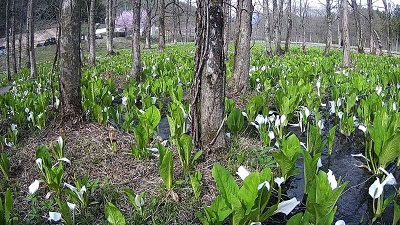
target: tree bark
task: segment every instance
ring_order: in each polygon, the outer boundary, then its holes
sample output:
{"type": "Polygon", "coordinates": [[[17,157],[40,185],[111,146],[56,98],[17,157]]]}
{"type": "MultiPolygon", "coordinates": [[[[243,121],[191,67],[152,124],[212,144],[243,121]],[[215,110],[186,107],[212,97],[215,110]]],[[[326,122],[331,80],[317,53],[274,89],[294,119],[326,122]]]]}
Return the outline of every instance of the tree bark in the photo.
{"type": "Polygon", "coordinates": [[[89,20],[89,33],[88,37],[89,41],[89,63],[91,66],[95,66],[96,62],[96,37],[95,33],[96,29],[95,25],[96,1],[97,0],[90,0],[89,20]]]}
{"type": "Polygon", "coordinates": [[[235,42],[235,46],[233,72],[232,71],[233,76],[235,93],[240,93],[244,94],[248,88],[249,78],[250,56],[250,43],[252,30],[252,26],[251,22],[253,10],[253,5],[251,0],[239,0],[237,8],[238,12],[237,16],[238,26],[237,30],[238,30],[237,36],[235,42]]]}
{"type": "Polygon", "coordinates": [[[107,0],[107,4],[106,21],[107,42],[107,51],[109,55],[113,55],[115,54],[113,48],[113,42],[115,26],[115,21],[114,14],[115,16],[114,9],[115,11],[114,1],[116,0],[107,0]]]}
{"type": "Polygon", "coordinates": [[[223,18],[223,11],[222,0],[197,0],[197,14],[195,68],[194,80],[191,91],[192,97],[192,133],[194,146],[198,148],[204,149],[208,152],[226,147],[224,124],[224,116],[225,72],[225,63],[223,53],[223,29],[224,25],[223,18]]]}
{"type": "MultiPolygon", "coordinates": [[[[279,27],[278,20],[278,15],[279,11],[278,7],[277,0],[272,0],[273,6],[273,26],[272,24],[274,31],[274,40],[275,48],[278,44],[277,45],[278,28],[279,27]]],[[[276,54],[278,54],[277,51],[277,49],[275,49],[276,54]]]]}
{"type": "Polygon", "coordinates": [[[347,0],[342,0],[342,8],[343,12],[342,16],[343,36],[343,57],[342,64],[343,62],[343,67],[347,67],[345,68],[351,67],[350,48],[350,43],[348,25],[348,4],[347,0]]]}
{"type": "Polygon", "coordinates": [[[23,0],[22,0],[18,2],[20,2],[19,9],[20,16],[19,27],[18,44],[18,70],[21,69],[22,61],[22,42],[23,32],[24,20],[25,22],[23,15],[23,0]]]}
{"type": "Polygon", "coordinates": [[[16,9],[16,5],[15,1],[17,0],[12,0],[12,5],[11,26],[11,32],[12,56],[12,65],[14,76],[17,72],[17,66],[16,47],[16,9]]]}
{"type": "Polygon", "coordinates": [[[134,0],[133,3],[133,15],[132,28],[133,32],[132,37],[132,68],[131,75],[138,81],[139,81],[141,72],[141,62],[140,41],[140,16],[141,4],[141,0],[134,0]]]}
{"type": "Polygon", "coordinates": [[[229,52],[228,54],[229,49],[230,37],[230,28],[231,22],[230,13],[231,7],[230,9],[231,0],[226,0],[223,2],[224,16],[224,31],[223,35],[224,41],[224,52],[225,60],[227,61],[229,57],[229,52]]]}
{"type": "Polygon", "coordinates": [[[291,7],[292,1],[290,0],[288,0],[287,5],[287,30],[285,44],[285,52],[288,52],[289,50],[291,39],[290,41],[292,29],[292,12],[291,7]]]}
{"type": "Polygon", "coordinates": [[[7,53],[6,58],[6,70],[8,81],[11,81],[12,77],[11,78],[10,60],[10,37],[9,39],[10,21],[10,0],[6,0],[6,6],[5,19],[6,19],[5,23],[5,27],[6,45],[6,49],[7,53]]]}
{"type": "Polygon", "coordinates": [[[308,8],[308,0],[300,0],[300,17],[302,32],[302,40],[303,38],[302,44],[302,48],[303,54],[307,54],[306,45],[306,35],[305,22],[305,18],[307,14],[308,8]]]}
{"type": "Polygon", "coordinates": [[[360,19],[360,14],[358,9],[358,5],[356,1],[357,0],[351,0],[352,7],[353,9],[353,13],[355,20],[356,29],[357,39],[357,48],[359,53],[364,53],[364,49],[362,37],[362,29],[360,19]]]}
{"type": "Polygon", "coordinates": [[[329,56],[331,46],[332,42],[332,9],[331,2],[333,0],[326,0],[326,10],[327,18],[326,16],[327,27],[326,40],[325,45],[324,56],[329,56]]]}
{"type": "Polygon", "coordinates": [[[385,14],[385,18],[384,22],[386,30],[387,44],[386,43],[387,53],[390,57],[391,55],[391,41],[390,39],[391,35],[390,22],[391,16],[388,7],[388,5],[386,0],[382,0],[384,6],[385,14]]]}
{"type": "Polygon", "coordinates": [[[165,4],[164,0],[159,0],[159,19],[159,50],[164,50],[165,48],[165,4]]]}
{"type": "Polygon", "coordinates": [[[59,78],[60,80],[61,114],[64,119],[72,119],[75,123],[81,120],[82,113],[81,96],[81,70],[80,47],[81,39],[80,41],[81,31],[81,0],[63,0],[61,10],[61,15],[60,22],[61,26],[60,49],[60,74],[59,78]]]}
{"type": "Polygon", "coordinates": [[[381,39],[377,31],[375,29],[374,32],[377,44],[378,44],[379,54],[380,55],[384,54],[383,53],[383,47],[381,39]]]}
{"type": "Polygon", "coordinates": [[[265,47],[266,55],[267,57],[271,57],[273,56],[271,40],[271,29],[270,24],[269,5],[269,0],[263,0],[263,12],[265,24],[265,47]]]}
{"type": "Polygon", "coordinates": [[[277,55],[281,55],[283,54],[283,50],[281,46],[282,36],[282,31],[283,13],[283,6],[284,0],[279,0],[279,4],[277,6],[277,17],[275,27],[275,39],[276,51],[277,55]]]}
{"type": "Polygon", "coordinates": [[[34,0],[29,0],[28,5],[27,18],[29,41],[29,55],[30,73],[30,77],[32,78],[37,76],[37,69],[34,45],[34,0]]]}
{"type": "Polygon", "coordinates": [[[191,6],[191,0],[187,0],[186,5],[187,5],[186,12],[185,29],[185,42],[188,43],[190,39],[189,38],[190,33],[189,28],[189,21],[191,6]]]}
{"type": "Polygon", "coordinates": [[[145,41],[145,47],[146,49],[150,49],[151,47],[151,17],[152,11],[149,6],[147,0],[147,7],[145,11],[146,19],[146,23],[144,31],[145,41]]]}
{"type": "Polygon", "coordinates": [[[373,19],[373,4],[372,0],[367,0],[368,16],[368,28],[370,39],[370,53],[375,55],[376,53],[376,45],[374,36],[373,19]]]}

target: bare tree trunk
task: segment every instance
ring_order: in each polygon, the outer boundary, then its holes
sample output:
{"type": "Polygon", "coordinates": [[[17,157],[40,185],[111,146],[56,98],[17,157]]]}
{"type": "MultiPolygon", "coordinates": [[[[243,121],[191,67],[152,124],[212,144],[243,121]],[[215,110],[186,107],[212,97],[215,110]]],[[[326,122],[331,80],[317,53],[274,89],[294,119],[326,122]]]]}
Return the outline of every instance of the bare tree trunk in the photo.
{"type": "Polygon", "coordinates": [[[147,3],[147,7],[145,11],[145,18],[146,16],[144,32],[145,40],[145,47],[146,49],[150,49],[151,47],[151,17],[152,11],[149,6],[147,0],[146,5],[147,3]]]}
{"type": "Polygon", "coordinates": [[[336,20],[338,21],[337,23],[337,27],[338,43],[339,47],[342,47],[343,45],[342,35],[341,22],[340,22],[342,19],[342,9],[341,11],[342,5],[342,0],[338,0],[338,9],[336,20]]]}
{"type": "Polygon", "coordinates": [[[133,15],[132,28],[133,32],[132,37],[132,68],[131,75],[138,81],[140,80],[141,68],[141,62],[140,41],[140,20],[141,0],[134,0],[133,3],[133,15]]]}
{"type": "Polygon", "coordinates": [[[226,147],[224,124],[224,117],[225,73],[225,63],[223,53],[223,29],[224,25],[222,0],[197,0],[197,21],[195,67],[195,72],[193,84],[191,92],[192,94],[192,133],[194,146],[198,148],[204,149],[208,152],[226,147]]]}
{"type": "Polygon", "coordinates": [[[164,0],[159,0],[159,20],[159,50],[164,50],[165,48],[165,4],[164,0]]]}
{"type": "Polygon", "coordinates": [[[24,17],[22,16],[23,14],[23,0],[22,0],[18,2],[20,2],[20,15],[19,28],[18,45],[18,70],[21,69],[22,61],[22,39],[23,33],[24,17]]]}
{"type": "Polygon", "coordinates": [[[276,36],[276,49],[277,55],[282,55],[283,53],[283,51],[281,47],[282,35],[282,30],[283,12],[283,6],[284,0],[279,0],[278,10],[277,15],[276,32],[275,34],[276,36]]]}
{"type": "Polygon", "coordinates": [[[89,63],[91,66],[95,66],[96,62],[96,37],[95,33],[96,29],[95,24],[95,17],[96,9],[95,11],[96,4],[96,0],[90,0],[89,22],[89,33],[88,37],[89,41],[89,63]]]}
{"type": "Polygon", "coordinates": [[[61,27],[60,50],[60,66],[59,64],[60,72],[60,80],[61,112],[63,119],[72,119],[75,123],[79,121],[82,115],[81,96],[81,70],[80,47],[81,39],[80,41],[81,31],[81,0],[63,0],[61,10],[61,27]]]}
{"type": "Polygon", "coordinates": [[[288,0],[287,5],[287,30],[285,44],[285,52],[288,52],[289,50],[291,39],[292,23],[292,15],[291,4],[292,4],[291,0],[288,0]]]}
{"type": "Polygon", "coordinates": [[[364,49],[362,37],[362,29],[360,19],[360,15],[358,10],[358,6],[356,0],[351,0],[352,7],[353,9],[353,13],[355,20],[356,29],[357,37],[357,48],[359,53],[364,53],[364,49]]]}
{"type": "Polygon", "coordinates": [[[226,0],[223,2],[224,16],[224,31],[223,35],[224,41],[224,52],[225,60],[227,61],[229,57],[228,51],[229,51],[230,33],[230,26],[231,22],[230,13],[231,7],[230,9],[231,0],[226,0]]]}
{"type": "Polygon", "coordinates": [[[344,67],[349,68],[347,67],[351,67],[350,48],[350,43],[348,25],[348,4],[347,0],[343,0],[342,5],[343,15],[342,13],[343,33],[343,62],[342,62],[344,67]]]}
{"type": "MultiPolygon", "coordinates": [[[[274,29],[274,40],[275,48],[278,44],[277,45],[278,38],[278,26],[279,28],[278,19],[278,15],[279,11],[278,7],[277,0],[272,0],[273,6],[273,25],[272,25],[274,29]]],[[[276,48],[276,54],[278,54],[277,51],[278,51],[276,48]]]]}
{"type": "Polygon", "coordinates": [[[379,35],[375,29],[374,32],[376,38],[377,44],[378,42],[379,55],[382,55],[383,53],[383,47],[382,42],[379,35]]]}
{"type": "Polygon", "coordinates": [[[10,21],[10,0],[6,0],[6,15],[5,28],[6,34],[5,32],[6,38],[6,49],[7,53],[6,58],[6,69],[8,81],[11,81],[12,77],[11,78],[10,60],[10,37],[9,39],[10,21]]]}
{"type": "Polygon", "coordinates": [[[269,5],[269,0],[263,0],[263,12],[265,23],[265,44],[266,56],[268,57],[272,57],[273,55],[271,41],[271,29],[270,24],[269,5]]]}
{"type": "Polygon", "coordinates": [[[34,8],[33,10],[34,4],[34,0],[29,0],[28,4],[27,19],[28,28],[29,38],[29,51],[30,71],[30,77],[32,78],[37,76],[37,69],[35,53],[34,44],[34,8]]]}
{"type": "Polygon", "coordinates": [[[390,57],[391,55],[391,39],[390,41],[391,34],[390,23],[391,17],[390,12],[388,8],[388,5],[386,0],[382,0],[384,6],[385,14],[385,24],[387,40],[386,49],[387,47],[387,53],[390,57]]]}
{"type": "Polygon", "coordinates": [[[107,51],[109,55],[111,55],[115,54],[113,48],[113,42],[115,26],[114,12],[115,8],[114,3],[115,0],[107,0],[107,4],[106,21],[107,42],[107,51]]]}
{"type": "Polygon", "coordinates": [[[300,0],[300,17],[302,32],[303,35],[302,36],[303,41],[302,42],[302,48],[303,54],[307,54],[306,45],[306,35],[305,22],[305,18],[307,14],[308,10],[308,0],[300,0]]]}
{"type": "Polygon", "coordinates": [[[327,29],[326,40],[325,44],[324,56],[329,56],[331,46],[332,42],[332,10],[331,1],[333,0],[326,0],[326,4],[327,24],[327,29]]]}
{"type": "MultiPolygon", "coordinates": [[[[177,29],[180,39],[181,44],[183,41],[182,29],[181,22],[181,13],[179,10],[179,13],[177,15],[177,29]]],[[[178,4],[179,7],[179,0],[177,4],[178,4]]]]}
{"type": "Polygon", "coordinates": [[[185,29],[185,41],[186,43],[189,42],[189,34],[190,36],[189,32],[191,32],[187,29],[189,29],[189,21],[191,6],[191,0],[187,0],[186,5],[187,5],[186,12],[185,29]]]}
{"type": "Polygon", "coordinates": [[[372,6],[373,6],[372,0],[367,0],[368,14],[368,24],[370,40],[370,53],[372,54],[376,54],[376,47],[374,35],[373,20],[373,10],[372,6]]]}
{"type": "Polygon", "coordinates": [[[235,46],[233,72],[232,71],[235,88],[235,93],[245,93],[248,88],[249,78],[250,56],[250,44],[252,29],[251,18],[252,20],[253,6],[251,0],[239,0],[237,9],[238,9],[237,19],[238,23],[238,31],[237,36],[235,42],[235,46]]]}
{"type": "Polygon", "coordinates": [[[12,8],[11,23],[12,25],[11,30],[12,34],[11,32],[12,41],[11,39],[12,49],[12,62],[14,76],[17,72],[17,65],[16,48],[16,12],[16,8],[15,1],[17,0],[12,0],[12,8]]]}

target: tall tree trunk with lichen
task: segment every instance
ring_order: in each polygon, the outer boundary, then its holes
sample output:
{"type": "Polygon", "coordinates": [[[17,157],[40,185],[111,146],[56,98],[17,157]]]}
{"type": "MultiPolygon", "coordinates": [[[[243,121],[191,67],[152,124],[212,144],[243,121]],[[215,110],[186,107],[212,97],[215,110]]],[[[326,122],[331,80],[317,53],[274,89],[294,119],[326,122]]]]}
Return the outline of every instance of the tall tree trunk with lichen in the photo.
{"type": "Polygon", "coordinates": [[[375,55],[376,53],[376,44],[374,36],[373,19],[373,4],[372,0],[367,0],[368,18],[368,29],[370,41],[370,53],[375,55]]]}
{"type": "Polygon", "coordinates": [[[5,20],[5,25],[6,47],[7,54],[6,57],[6,71],[8,80],[11,81],[12,77],[11,78],[10,60],[10,40],[9,36],[10,20],[10,0],[6,0],[6,9],[5,16],[6,22],[5,20]]]}
{"type": "Polygon", "coordinates": [[[132,68],[131,73],[132,77],[136,79],[138,81],[140,80],[141,68],[141,60],[140,39],[140,16],[141,4],[141,0],[134,0],[133,3],[133,13],[132,28],[133,32],[132,37],[132,68]]]}
{"type": "Polygon", "coordinates": [[[234,89],[235,93],[245,93],[248,88],[249,79],[250,57],[250,44],[252,29],[251,18],[252,20],[253,5],[251,0],[239,0],[237,8],[238,8],[238,12],[237,16],[238,26],[237,31],[238,31],[235,43],[234,61],[233,70],[232,75],[233,73],[234,89]]]}
{"type": "Polygon", "coordinates": [[[96,46],[96,40],[95,29],[96,31],[95,22],[95,12],[96,12],[95,8],[96,4],[96,0],[90,0],[89,20],[89,33],[88,37],[89,41],[89,63],[92,67],[93,66],[96,64],[96,50],[95,52],[96,46]]]}
{"type": "Polygon", "coordinates": [[[350,43],[348,25],[348,5],[347,0],[342,0],[342,12],[343,10],[342,16],[343,36],[343,56],[342,63],[345,68],[351,67],[350,48],[350,43]]]}
{"type": "MultiPolygon", "coordinates": [[[[145,21],[145,27],[144,31],[145,41],[145,47],[146,49],[150,49],[151,47],[151,18],[152,10],[148,8],[150,7],[147,5],[147,7],[145,11],[146,20],[145,21]]],[[[147,3],[148,4],[148,0],[147,3]]]]}
{"type": "Polygon", "coordinates": [[[389,10],[387,1],[386,0],[382,0],[384,7],[385,13],[385,17],[384,21],[386,32],[387,41],[386,42],[387,53],[390,57],[391,55],[391,41],[390,36],[391,38],[390,20],[391,18],[389,10]]]}
{"type": "Polygon", "coordinates": [[[325,45],[324,56],[329,56],[331,46],[332,42],[332,10],[331,1],[333,0],[326,0],[326,6],[325,4],[326,10],[326,15],[327,13],[326,19],[327,27],[326,40],[325,45]]]}
{"type": "Polygon", "coordinates": [[[364,49],[362,37],[362,30],[360,16],[359,9],[358,9],[359,7],[356,1],[357,0],[351,0],[351,2],[353,10],[353,14],[355,19],[355,23],[357,39],[357,48],[359,53],[364,53],[364,49]]]}
{"type": "Polygon", "coordinates": [[[29,55],[30,73],[30,77],[32,78],[37,76],[37,69],[35,53],[34,44],[34,0],[29,0],[28,4],[27,15],[28,32],[29,40],[29,48],[28,46],[29,51],[29,55]]]}
{"type": "Polygon", "coordinates": [[[113,55],[114,53],[113,47],[113,43],[115,24],[114,18],[115,12],[114,14],[115,9],[114,2],[116,0],[107,0],[106,20],[106,25],[107,41],[106,39],[107,52],[109,55],[113,55]]]}
{"type": "Polygon", "coordinates": [[[283,50],[281,46],[282,36],[282,31],[283,13],[283,6],[284,0],[278,0],[279,2],[279,4],[275,5],[274,3],[274,8],[275,6],[277,7],[276,12],[275,31],[275,41],[276,53],[277,55],[281,55],[283,54],[283,50]]]}
{"type": "Polygon", "coordinates": [[[159,50],[164,50],[165,48],[165,1],[163,0],[159,0],[158,4],[159,14],[158,21],[159,19],[159,50]]]}
{"type": "Polygon", "coordinates": [[[226,147],[224,124],[225,113],[224,110],[225,84],[225,63],[223,53],[223,29],[224,25],[222,0],[197,0],[196,37],[195,72],[191,91],[192,97],[192,108],[191,112],[192,118],[192,130],[193,142],[195,147],[211,151],[226,147]]]}
{"type": "Polygon", "coordinates": [[[269,8],[269,0],[263,0],[263,13],[265,24],[265,47],[266,55],[267,57],[271,57],[273,56],[271,40],[271,32],[269,8]]]}
{"type": "Polygon", "coordinates": [[[14,75],[17,73],[17,65],[16,46],[16,5],[15,1],[17,0],[12,0],[12,4],[11,27],[11,41],[12,47],[11,45],[12,51],[12,67],[14,75]]]}
{"type": "Polygon", "coordinates": [[[290,0],[288,0],[287,5],[287,28],[285,44],[285,50],[283,51],[287,52],[289,51],[291,34],[292,28],[292,12],[291,7],[292,1],[290,0]]]}
{"type": "Polygon", "coordinates": [[[189,19],[191,7],[191,0],[187,0],[186,5],[187,6],[186,9],[185,26],[185,43],[189,42],[189,19]]]}
{"type": "Polygon", "coordinates": [[[60,62],[59,67],[60,71],[59,80],[61,102],[60,109],[62,118],[71,120],[75,123],[82,119],[81,90],[81,68],[80,47],[81,39],[80,41],[81,31],[81,0],[63,0],[61,7],[60,22],[61,27],[60,46],[60,62]]]}
{"type": "Polygon", "coordinates": [[[307,54],[306,45],[306,34],[305,23],[305,19],[307,15],[308,9],[308,0],[300,0],[299,10],[300,16],[300,20],[302,31],[302,48],[303,54],[307,54]]]}
{"type": "Polygon", "coordinates": [[[230,13],[231,7],[230,9],[231,0],[226,0],[223,2],[224,16],[224,31],[223,35],[224,41],[224,52],[225,60],[227,61],[229,56],[228,53],[229,49],[230,35],[230,28],[231,22],[230,13]]]}

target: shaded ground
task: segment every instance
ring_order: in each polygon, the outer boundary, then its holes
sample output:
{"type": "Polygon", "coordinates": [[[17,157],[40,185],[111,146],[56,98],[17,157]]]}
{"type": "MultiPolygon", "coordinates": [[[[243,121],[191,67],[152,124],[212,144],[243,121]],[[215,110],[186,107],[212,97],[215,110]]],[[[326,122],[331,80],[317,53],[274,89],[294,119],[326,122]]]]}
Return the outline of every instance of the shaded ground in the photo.
{"type": "MultiPolygon", "coordinates": [[[[194,199],[190,184],[185,182],[174,189],[179,198],[178,202],[172,199],[168,194],[158,173],[158,158],[154,157],[148,160],[139,160],[130,155],[130,145],[134,143],[132,135],[115,130],[111,127],[90,123],[77,126],[62,127],[58,125],[51,125],[44,130],[40,134],[34,135],[21,142],[20,147],[12,148],[10,157],[11,165],[11,180],[10,185],[15,197],[15,205],[20,218],[28,218],[28,214],[32,214],[32,209],[39,207],[37,204],[27,201],[28,187],[34,180],[40,178],[35,165],[35,151],[38,146],[43,144],[48,146],[54,142],[60,134],[60,129],[64,129],[66,140],[65,157],[71,160],[71,165],[66,167],[66,173],[65,182],[72,183],[73,178],[89,174],[91,181],[99,177],[100,187],[92,198],[99,203],[90,210],[93,214],[88,219],[87,224],[105,224],[104,207],[105,201],[113,201],[127,217],[133,210],[123,191],[126,187],[132,189],[135,193],[146,192],[148,203],[152,197],[157,198],[157,203],[152,213],[157,224],[196,224],[195,212],[201,211],[202,204],[210,204],[215,197],[216,192],[211,175],[211,168],[214,162],[205,160],[196,166],[203,174],[203,184],[202,189],[203,193],[200,200],[194,199]],[[118,149],[116,153],[111,151],[109,137],[110,131],[114,133],[114,139],[117,143],[118,149]]],[[[174,155],[174,174],[176,180],[182,177],[178,158],[175,150],[174,155]]],[[[43,184],[37,195],[38,201],[42,201],[48,190],[43,184]]],[[[32,221],[44,221],[48,213],[42,206],[43,212],[39,211],[39,215],[32,221]]]]}

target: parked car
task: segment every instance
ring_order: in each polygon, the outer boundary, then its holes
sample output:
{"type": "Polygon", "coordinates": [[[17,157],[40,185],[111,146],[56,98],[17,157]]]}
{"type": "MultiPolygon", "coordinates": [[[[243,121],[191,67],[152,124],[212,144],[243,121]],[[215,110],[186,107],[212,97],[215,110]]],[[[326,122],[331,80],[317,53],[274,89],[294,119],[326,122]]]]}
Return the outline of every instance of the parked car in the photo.
{"type": "Polygon", "coordinates": [[[100,34],[95,34],[95,39],[103,39],[103,36],[100,34]]]}
{"type": "Polygon", "coordinates": [[[5,46],[0,46],[0,55],[7,55],[7,50],[5,46]]]}
{"type": "Polygon", "coordinates": [[[45,43],[44,41],[44,46],[53,45],[57,44],[57,42],[56,38],[52,37],[53,38],[46,39],[45,43]]]}

